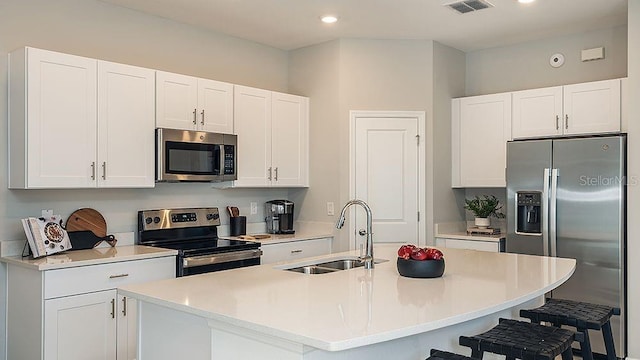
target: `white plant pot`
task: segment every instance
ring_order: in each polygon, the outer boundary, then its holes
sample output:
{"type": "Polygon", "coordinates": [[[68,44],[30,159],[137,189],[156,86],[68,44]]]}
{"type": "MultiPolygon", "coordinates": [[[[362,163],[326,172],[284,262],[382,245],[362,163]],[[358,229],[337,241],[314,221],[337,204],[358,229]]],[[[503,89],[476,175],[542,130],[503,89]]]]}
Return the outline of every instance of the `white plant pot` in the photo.
{"type": "Polygon", "coordinates": [[[485,229],[489,227],[490,225],[490,219],[488,218],[482,218],[476,217],[475,220],[475,226],[476,226],[481,229],[485,229]]]}

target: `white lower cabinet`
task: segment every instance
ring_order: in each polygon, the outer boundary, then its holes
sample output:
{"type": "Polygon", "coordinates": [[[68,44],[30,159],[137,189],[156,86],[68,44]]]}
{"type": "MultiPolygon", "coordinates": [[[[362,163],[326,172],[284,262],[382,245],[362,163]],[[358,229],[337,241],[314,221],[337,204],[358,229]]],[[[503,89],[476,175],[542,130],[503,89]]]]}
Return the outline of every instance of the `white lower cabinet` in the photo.
{"type": "Polygon", "coordinates": [[[74,360],[134,360],[137,356],[137,308],[135,300],[117,294],[117,287],[130,284],[171,278],[175,278],[175,256],[115,262],[110,263],[48,270],[43,271],[12,264],[7,267],[7,359],[74,360]]]}
{"type": "Polygon", "coordinates": [[[300,240],[288,242],[272,244],[262,244],[261,249],[263,252],[261,259],[261,264],[267,264],[310,257],[330,254],[332,239],[330,238],[320,238],[322,239],[304,240],[300,240]]]}
{"type": "Polygon", "coordinates": [[[502,238],[500,241],[478,240],[466,240],[462,239],[442,238],[436,238],[436,246],[440,247],[460,249],[467,249],[483,251],[496,252],[504,252],[504,241],[502,238]]]}

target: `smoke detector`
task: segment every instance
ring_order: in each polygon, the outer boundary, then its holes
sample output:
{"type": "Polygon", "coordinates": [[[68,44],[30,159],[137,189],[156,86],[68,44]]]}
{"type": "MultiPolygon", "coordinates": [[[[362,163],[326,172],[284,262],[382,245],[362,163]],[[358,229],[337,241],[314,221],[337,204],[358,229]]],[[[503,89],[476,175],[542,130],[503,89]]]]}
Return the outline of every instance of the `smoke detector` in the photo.
{"type": "Polygon", "coordinates": [[[452,9],[461,14],[463,14],[488,8],[494,7],[494,5],[484,0],[464,0],[445,4],[443,5],[452,9]]]}

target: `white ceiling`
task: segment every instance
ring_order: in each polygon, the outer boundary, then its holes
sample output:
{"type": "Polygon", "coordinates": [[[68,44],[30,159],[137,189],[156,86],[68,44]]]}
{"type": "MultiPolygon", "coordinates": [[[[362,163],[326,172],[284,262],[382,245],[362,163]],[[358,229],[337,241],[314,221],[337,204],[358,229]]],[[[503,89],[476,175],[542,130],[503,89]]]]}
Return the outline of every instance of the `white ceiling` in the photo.
{"type": "Polygon", "coordinates": [[[462,15],[442,5],[452,0],[101,0],[106,2],[263,44],[285,50],[290,50],[339,38],[408,39],[430,39],[464,51],[468,51],[508,45],[539,39],[623,25],[627,22],[627,0],[537,0],[531,4],[520,4],[515,0],[489,0],[495,7],[462,15]],[[338,23],[327,25],[320,22],[319,17],[325,14],[333,14],[339,17],[338,23]]]}

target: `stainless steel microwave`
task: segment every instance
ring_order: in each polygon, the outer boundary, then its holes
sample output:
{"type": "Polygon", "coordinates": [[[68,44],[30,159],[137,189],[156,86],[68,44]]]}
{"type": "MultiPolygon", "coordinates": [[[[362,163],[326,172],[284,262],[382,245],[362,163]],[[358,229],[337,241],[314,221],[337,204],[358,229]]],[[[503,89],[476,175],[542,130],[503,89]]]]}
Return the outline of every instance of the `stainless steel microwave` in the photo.
{"type": "Polygon", "coordinates": [[[206,132],[158,128],[156,132],[156,182],[206,182],[229,181],[237,179],[237,135],[206,132]]]}

